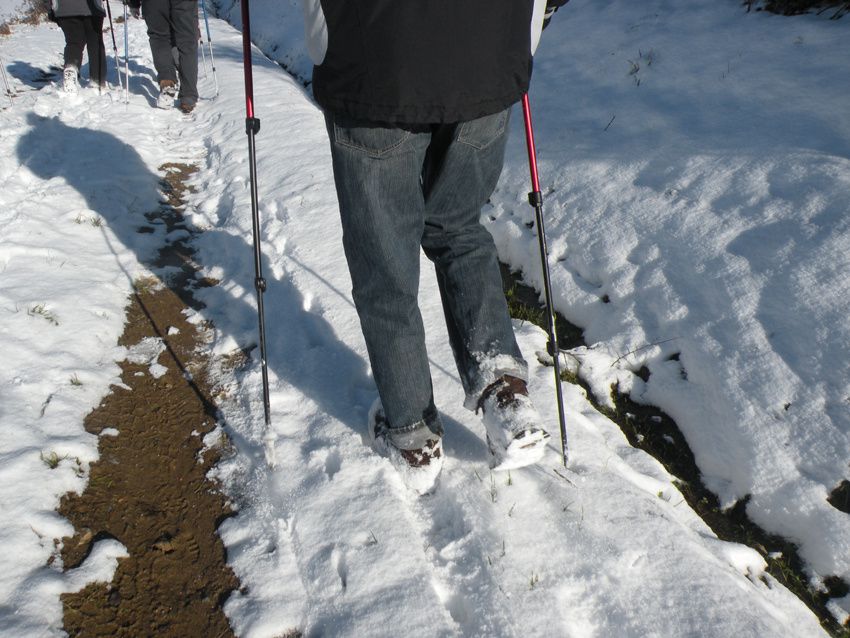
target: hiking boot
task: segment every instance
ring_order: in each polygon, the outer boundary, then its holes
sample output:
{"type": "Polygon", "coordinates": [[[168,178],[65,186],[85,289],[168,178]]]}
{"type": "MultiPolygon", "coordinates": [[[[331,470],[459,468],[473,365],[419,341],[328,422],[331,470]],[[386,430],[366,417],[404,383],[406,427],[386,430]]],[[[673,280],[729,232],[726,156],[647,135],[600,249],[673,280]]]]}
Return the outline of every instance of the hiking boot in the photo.
{"type": "Polygon", "coordinates": [[[160,80],[160,92],[157,101],[157,107],[163,109],[169,109],[173,107],[177,96],[177,85],[175,81],[171,80],[160,80]]]}
{"type": "Polygon", "coordinates": [[[191,113],[194,109],[198,101],[193,98],[183,97],[179,101],[178,106],[179,110],[185,114],[191,113]]]}
{"type": "Polygon", "coordinates": [[[79,88],[78,76],[79,72],[78,68],[73,65],[69,65],[64,68],[63,75],[63,90],[67,93],[77,93],[79,88]]]}
{"type": "Polygon", "coordinates": [[[399,474],[406,486],[421,495],[427,494],[435,488],[444,460],[441,437],[436,435],[426,440],[423,448],[407,450],[398,448],[388,436],[389,424],[384,413],[380,400],[376,400],[369,412],[368,427],[369,438],[373,448],[380,455],[388,459],[399,474]]]}
{"type": "Polygon", "coordinates": [[[476,410],[480,409],[487,436],[488,448],[491,454],[491,470],[507,470],[521,467],[538,462],[543,458],[549,435],[541,426],[541,418],[528,395],[526,382],[519,378],[509,375],[504,375],[485,388],[479,399],[476,410]]]}

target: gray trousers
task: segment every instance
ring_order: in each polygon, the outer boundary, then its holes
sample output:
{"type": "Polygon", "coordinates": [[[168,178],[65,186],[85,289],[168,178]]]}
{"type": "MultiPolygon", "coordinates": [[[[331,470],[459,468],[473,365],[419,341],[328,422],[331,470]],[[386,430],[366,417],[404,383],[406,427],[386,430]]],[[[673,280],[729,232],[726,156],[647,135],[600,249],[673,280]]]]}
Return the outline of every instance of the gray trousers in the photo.
{"type": "Polygon", "coordinates": [[[198,20],[198,0],[142,0],[142,11],[147,27],[150,44],[158,81],[168,80],[177,81],[179,73],[179,93],[178,97],[197,100],[198,52],[199,29],[198,20]],[[177,51],[177,59],[175,63],[174,47],[177,51]]]}

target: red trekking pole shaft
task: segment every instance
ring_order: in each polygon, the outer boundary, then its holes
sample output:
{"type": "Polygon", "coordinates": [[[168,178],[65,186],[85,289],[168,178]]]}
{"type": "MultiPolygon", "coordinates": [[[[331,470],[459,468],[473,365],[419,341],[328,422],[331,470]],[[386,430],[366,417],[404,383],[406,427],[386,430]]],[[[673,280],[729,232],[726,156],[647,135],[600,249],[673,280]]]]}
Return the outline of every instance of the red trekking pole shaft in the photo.
{"type": "Polygon", "coordinates": [[[557,402],[562,449],[562,460],[565,467],[567,463],[568,453],[568,445],[561,383],[560,362],[560,355],[557,336],[555,314],[553,305],[548,260],[548,255],[542,207],[543,203],[543,196],[540,188],[535,143],[528,94],[522,97],[522,107],[532,189],[528,196],[529,204],[534,207],[542,269],[548,328],[548,350],[553,359],[557,402]]]}
{"type": "Polygon", "coordinates": [[[266,281],[263,276],[262,267],[261,241],[258,199],[255,137],[260,129],[260,120],[254,116],[253,91],[253,81],[251,56],[250,20],[248,0],[241,0],[243,45],[243,62],[245,85],[246,111],[246,131],[248,138],[250,180],[255,278],[254,282],[257,295],[259,333],[265,424],[270,426],[270,404],[264,317],[263,293],[266,289],[266,281]]]}

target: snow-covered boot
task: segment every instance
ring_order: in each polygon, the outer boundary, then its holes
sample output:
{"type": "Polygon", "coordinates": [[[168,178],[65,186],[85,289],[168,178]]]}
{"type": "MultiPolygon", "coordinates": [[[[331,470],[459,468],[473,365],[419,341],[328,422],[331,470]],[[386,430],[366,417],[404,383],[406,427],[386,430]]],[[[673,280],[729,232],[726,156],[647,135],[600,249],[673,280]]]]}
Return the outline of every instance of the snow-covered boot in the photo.
{"type": "Polygon", "coordinates": [[[532,464],[541,460],[545,452],[549,434],[541,427],[541,418],[528,395],[526,382],[514,376],[504,375],[488,386],[482,393],[477,406],[482,412],[482,417],[487,435],[488,448],[492,456],[491,465],[492,470],[507,470],[532,464]]]}
{"type": "Polygon", "coordinates": [[[174,106],[177,95],[177,85],[175,81],[171,80],[160,80],[160,92],[157,101],[157,107],[163,109],[170,109],[174,106]]]}
{"type": "Polygon", "coordinates": [[[63,90],[67,93],[77,93],[79,88],[78,76],[79,70],[75,65],[71,64],[65,66],[63,73],[63,90]]]}
{"type": "Polygon", "coordinates": [[[434,488],[442,468],[444,458],[441,437],[435,435],[433,439],[428,439],[421,449],[405,450],[396,447],[388,435],[389,426],[379,398],[374,403],[369,411],[368,426],[369,438],[373,448],[382,456],[388,458],[393,466],[399,473],[406,486],[421,495],[431,492],[434,488]]]}
{"type": "Polygon", "coordinates": [[[181,112],[185,114],[189,114],[195,109],[197,102],[194,98],[184,97],[178,101],[178,107],[181,112]]]}

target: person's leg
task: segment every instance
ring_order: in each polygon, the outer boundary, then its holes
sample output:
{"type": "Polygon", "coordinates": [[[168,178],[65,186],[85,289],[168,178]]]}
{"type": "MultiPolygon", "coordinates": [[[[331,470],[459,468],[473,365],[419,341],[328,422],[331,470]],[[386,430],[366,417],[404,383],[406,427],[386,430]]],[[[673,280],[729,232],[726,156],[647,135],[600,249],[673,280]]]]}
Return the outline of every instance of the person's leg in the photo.
{"type": "Polygon", "coordinates": [[[467,399],[466,406],[474,409],[484,389],[505,374],[526,380],[527,367],[516,342],[503,290],[496,249],[492,237],[479,221],[481,210],[494,190],[502,169],[510,109],[500,113],[455,125],[442,125],[435,128],[434,140],[423,173],[423,188],[425,196],[425,229],[422,244],[426,254],[435,264],[451,344],[467,399]]]}
{"type": "Polygon", "coordinates": [[[82,64],[83,49],[84,49],[86,42],[84,22],[84,18],[75,16],[73,17],[60,17],[56,19],[65,36],[64,63],[65,68],[72,66],[79,70],[82,64]]]}
{"type": "Polygon", "coordinates": [[[420,243],[423,231],[424,204],[420,176],[430,136],[428,127],[386,128],[375,124],[327,115],[327,122],[343,231],[343,245],[352,281],[354,299],[392,442],[401,449],[421,449],[427,440],[443,432],[434,402],[424,331],[418,303],[420,243]]]}
{"type": "Polygon", "coordinates": [[[84,23],[86,35],[86,48],[89,60],[89,76],[92,83],[101,86],[105,85],[106,81],[106,53],[102,33],[104,17],[99,15],[94,15],[85,19],[84,23]]]}
{"type": "Polygon", "coordinates": [[[172,43],[170,9],[170,0],[143,0],[142,10],[147,29],[153,60],[158,82],[168,81],[176,84],[177,78],[177,73],[172,54],[172,43]]]}
{"type": "Polygon", "coordinates": [[[198,70],[198,0],[171,0],[171,17],[174,33],[174,42],[178,51],[179,59],[178,69],[180,82],[178,95],[182,104],[189,101],[194,105],[198,98],[197,82],[198,70]]]}

